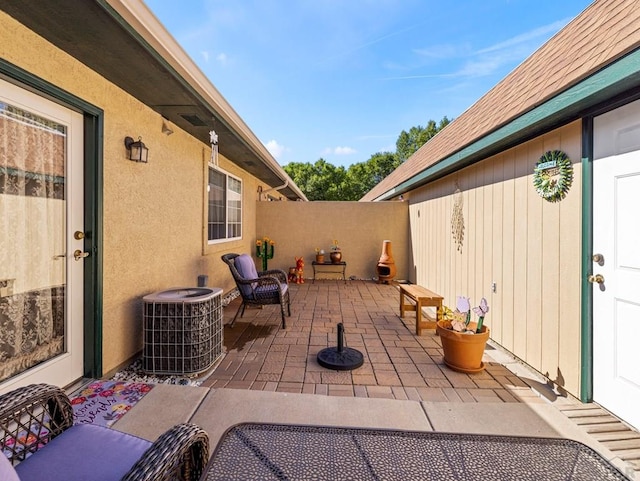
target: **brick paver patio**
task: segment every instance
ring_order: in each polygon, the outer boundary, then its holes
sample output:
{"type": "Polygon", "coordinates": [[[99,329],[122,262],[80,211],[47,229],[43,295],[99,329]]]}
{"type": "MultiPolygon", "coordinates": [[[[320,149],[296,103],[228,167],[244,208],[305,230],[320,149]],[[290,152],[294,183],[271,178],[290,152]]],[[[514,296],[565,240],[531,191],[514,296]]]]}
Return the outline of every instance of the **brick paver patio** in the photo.
{"type": "MultiPolygon", "coordinates": [[[[525,382],[501,364],[485,360],[486,368],[484,372],[470,375],[454,372],[443,364],[439,337],[428,331],[419,337],[415,335],[415,314],[410,312],[404,320],[399,318],[399,296],[397,287],[366,281],[318,281],[291,285],[292,316],[287,319],[287,329],[280,329],[280,315],[278,306],[267,306],[262,309],[247,309],[243,318],[238,318],[233,328],[225,326],[224,339],[226,356],[205,382],[205,386],[331,395],[436,401],[495,402],[518,402],[526,398],[528,402],[544,402],[525,382]],[[362,352],[365,360],[363,367],[350,371],[327,370],[318,364],[316,357],[320,350],[337,344],[337,325],[341,321],[345,329],[345,344],[362,352]]],[[[240,302],[239,297],[224,309],[225,324],[230,322],[240,302]]]]}

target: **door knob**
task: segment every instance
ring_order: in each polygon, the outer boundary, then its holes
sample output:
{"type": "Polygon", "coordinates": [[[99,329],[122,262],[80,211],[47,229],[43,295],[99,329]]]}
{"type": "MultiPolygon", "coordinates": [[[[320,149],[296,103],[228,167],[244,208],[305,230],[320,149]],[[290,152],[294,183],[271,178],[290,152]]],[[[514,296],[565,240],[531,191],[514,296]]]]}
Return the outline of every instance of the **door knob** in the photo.
{"type": "Polygon", "coordinates": [[[74,251],[73,255],[75,260],[77,261],[84,258],[88,257],[91,254],[88,252],[84,252],[79,249],[78,249],[74,251]]]}
{"type": "Polygon", "coordinates": [[[74,238],[77,240],[81,240],[85,238],[85,235],[83,231],[75,231],[74,234],[74,238]]]}
{"type": "Polygon", "coordinates": [[[604,265],[604,257],[602,254],[596,253],[597,254],[593,254],[592,258],[593,262],[594,262],[601,266],[604,265]]]}
{"type": "Polygon", "coordinates": [[[603,284],[604,282],[604,278],[601,274],[598,274],[594,275],[589,275],[587,279],[589,281],[588,282],[592,283],[603,284]]]}

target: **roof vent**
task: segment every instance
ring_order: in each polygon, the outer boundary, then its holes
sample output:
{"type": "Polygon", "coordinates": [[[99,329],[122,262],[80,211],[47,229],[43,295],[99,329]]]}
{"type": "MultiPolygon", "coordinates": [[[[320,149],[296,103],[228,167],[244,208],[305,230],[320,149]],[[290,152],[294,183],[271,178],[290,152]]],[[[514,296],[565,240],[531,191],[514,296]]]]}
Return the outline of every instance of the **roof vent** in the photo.
{"type": "Polygon", "coordinates": [[[179,115],[194,126],[200,127],[203,126],[207,126],[207,123],[201,119],[195,114],[181,114],[179,115]]]}

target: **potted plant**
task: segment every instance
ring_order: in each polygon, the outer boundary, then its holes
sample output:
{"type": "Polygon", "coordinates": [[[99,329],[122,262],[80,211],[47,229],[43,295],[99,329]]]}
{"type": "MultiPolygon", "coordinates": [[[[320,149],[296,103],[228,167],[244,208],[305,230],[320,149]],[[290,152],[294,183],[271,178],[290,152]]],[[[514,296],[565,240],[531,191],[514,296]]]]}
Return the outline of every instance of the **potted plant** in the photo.
{"type": "Polygon", "coordinates": [[[337,240],[333,240],[333,244],[331,248],[330,258],[332,263],[340,263],[342,259],[342,253],[337,240]]]}
{"type": "Polygon", "coordinates": [[[319,263],[324,263],[324,262],[325,251],[324,250],[317,247],[315,248],[316,256],[316,262],[319,263]]]}
{"type": "Polygon", "coordinates": [[[436,330],[440,337],[444,354],[444,362],[451,369],[465,373],[473,373],[482,371],[485,367],[482,358],[489,335],[489,329],[483,324],[485,316],[489,309],[486,299],[482,298],[479,306],[472,309],[478,317],[478,322],[470,322],[471,316],[470,299],[462,296],[458,296],[455,312],[445,306],[443,320],[437,321],[436,330]]]}

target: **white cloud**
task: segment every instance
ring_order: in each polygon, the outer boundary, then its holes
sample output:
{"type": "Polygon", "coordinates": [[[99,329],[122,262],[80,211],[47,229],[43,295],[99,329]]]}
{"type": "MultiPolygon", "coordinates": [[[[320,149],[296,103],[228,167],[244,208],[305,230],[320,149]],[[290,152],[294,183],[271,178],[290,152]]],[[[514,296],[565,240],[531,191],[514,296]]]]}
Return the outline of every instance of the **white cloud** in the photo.
{"type": "Polygon", "coordinates": [[[336,147],[335,150],[335,154],[338,155],[349,155],[354,154],[358,151],[350,147],[336,147]]]}
{"type": "Polygon", "coordinates": [[[468,53],[469,49],[469,45],[442,44],[418,49],[413,49],[414,53],[422,57],[437,59],[449,59],[455,57],[459,57],[468,53]]]}
{"type": "MultiPolygon", "coordinates": [[[[219,63],[223,65],[227,63],[228,58],[226,54],[224,53],[220,53],[215,56],[215,60],[219,63]]],[[[201,51],[200,54],[203,59],[205,63],[209,63],[211,57],[211,53],[208,51],[201,51]]]]}
{"type": "Polygon", "coordinates": [[[566,25],[569,19],[565,19],[534,29],[488,47],[480,50],[475,53],[477,59],[467,62],[460,71],[456,73],[457,76],[474,77],[491,75],[505,65],[520,62],[530,55],[546,40],[566,25]]]}
{"type": "Polygon", "coordinates": [[[548,39],[550,34],[552,35],[556,33],[568,23],[570,19],[564,19],[532,30],[516,36],[512,38],[494,45],[481,50],[477,53],[484,53],[511,48],[511,47],[525,43],[529,43],[533,41],[537,42],[541,38],[548,39]]]}
{"type": "Polygon", "coordinates": [[[284,146],[280,145],[276,140],[269,140],[265,145],[265,146],[270,153],[277,159],[286,151],[289,150],[284,146]]]}
{"type": "Polygon", "coordinates": [[[354,149],[350,147],[346,147],[338,146],[339,147],[331,148],[325,148],[323,152],[321,153],[324,155],[331,155],[329,154],[338,155],[351,155],[356,153],[358,152],[354,149]]]}
{"type": "Polygon", "coordinates": [[[490,76],[504,67],[519,63],[530,55],[545,41],[566,25],[570,19],[563,19],[531,30],[485,48],[472,51],[470,44],[443,44],[417,49],[413,49],[413,53],[424,59],[437,60],[445,58],[451,60],[457,58],[461,59],[466,58],[461,67],[455,71],[440,73],[434,72],[385,78],[385,80],[404,80],[434,78],[470,78],[490,76]]]}

